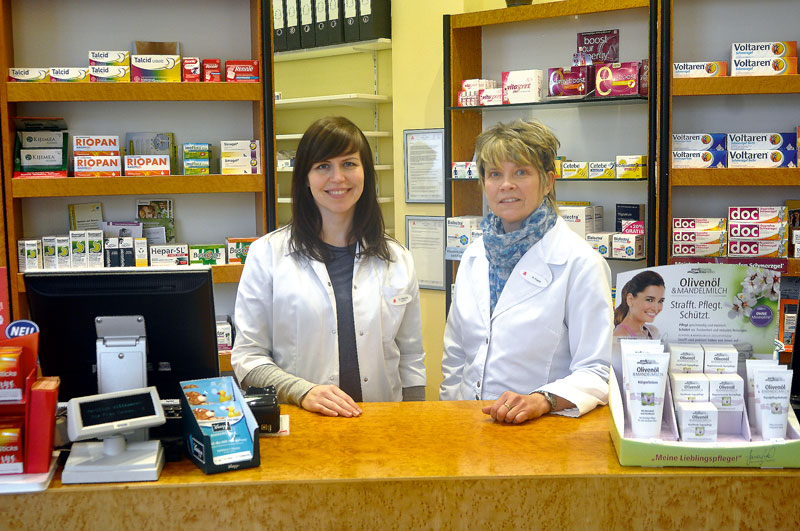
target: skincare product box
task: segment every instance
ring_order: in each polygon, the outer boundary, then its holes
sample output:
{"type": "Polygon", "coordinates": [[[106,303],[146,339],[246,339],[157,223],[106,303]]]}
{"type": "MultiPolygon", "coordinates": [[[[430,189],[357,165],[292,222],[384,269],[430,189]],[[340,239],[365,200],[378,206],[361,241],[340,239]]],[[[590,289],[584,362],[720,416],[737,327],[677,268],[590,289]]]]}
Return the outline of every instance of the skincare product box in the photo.
{"type": "Polygon", "coordinates": [[[70,242],[70,254],[71,268],[87,268],[87,231],[78,231],[72,230],[69,232],[70,242]]]}
{"type": "Polygon", "coordinates": [[[203,59],[202,63],[203,75],[203,82],[221,82],[222,78],[221,59],[203,59]]]}
{"type": "Polygon", "coordinates": [[[562,163],[562,179],[588,179],[588,162],[580,162],[566,161],[562,163]]]}
{"type": "Polygon", "coordinates": [[[787,150],[789,151],[797,149],[797,132],[789,132],[787,133],[729,133],[726,135],[727,147],[728,151],[745,150],[787,150]]]}
{"type": "Polygon", "coordinates": [[[598,97],[610,97],[635,95],[639,94],[639,72],[640,64],[637,60],[632,62],[628,62],[608,64],[597,67],[595,79],[595,95],[598,97]]]}
{"type": "Polygon", "coordinates": [[[189,245],[189,261],[190,265],[194,264],[209,265],[221,265],[226,264],[226,244],[204,244],[202,245],[189,245]]]}
{"type": "Polygon", "coordinates": [[[611,258],[612,256],[613,237],[615,233],[613,232],[597,232],[593,233],[587,234],[585,238],[595,251],[599,252],[604,258],[611,258]]]}
{"type": "Polygon", "coordinates": [[[122,176],[122,170],[120,157],[118,156],[75,156],[73,160],[74,172],[74,177],[107,177],[122,176]]]}
{"type": "Polygon", "coordinates": [[[150,246],[150,266],[173,266],[188,265],[189,261],[188,249],[188,245],[184,244],[170,244],[166,245],[154,245],[150,246]]]}
{"type": "Polygon", "coordinates": [[[616,233],[612,239],[612,258],[625,259],[640,259],[644,258],[644,235],[640,234],[624,234],[616,233]]]}
{"type": "Polygon", "coordinates": [[[621,204],[619,203],[615,205],[615,213],[616,217],[615,222],[615,232],[623,232],[623,221],[628,220],[641,221],[645,221],[645,204],[621,204]]]}
{"type": "Polygon", "coordinates": [[[7,82],[50,82],[50,73],[48,68],[9,68],[8,78],[7,82]]]}
{"type": "Polygon", "coordinates": [[[543,71],[536,69],[502,72],[502,92],[503,104],[528,103],[541,101],[545,97],[543,71]]]}
{"type": "Polygon", "coordinates": [[[229,264],[236,263],[245,263],[250,246],[258,237],[226,237],[227,253],[227,259],[229,264]]]}
{"type": "Polygon", "coordinates": [[[797,51],[796,41],[779,41],[775,42],[754,42],[732,43],[731,48],[731,59],[754,58],[797,57],[797,51]]]}
{"type": "Polygon", "coordinates": [[[584,240],[586,235],[595,232],[594,218],[595,212],[593,206],[559,206],[560,215],[564,220],[569,228],[579,235],[584,240]]]}
{"type": "Polygon", "coordinates": [[[744,206],[732,206],[728,208],[728,219],[732,222],[737,221],[763,223],[770,223],[787,222],[787,212],[785,206],[762,206],[758,207],[744,206]]]}
{"type": "Polygon", "coordinates": [[[220,143],[220,156],[228,156],[239,155],[243,153],[247,153],[252,157],[259,157],[259,147],[260,143],[259,140],[222,140],[220,143]]]}
{"type": "Polygon", "coordinates": [[[672,227],[673,230],[709,231],[723,230],[727,230],[727,218],[673,218],[672,227]]]}
{"type": "Polygon", "coordinates": [[[588,162],[588,179],[616,179],[616,163],[612,160],[607,162],[588,162]]]}
{"type": "Polygon", "coordinates": [[[88,51],[89,66],[121,66],[130,67],[130,51],[88,51]]]}
{"type": "Polygon", "coordinates": [[[131,176],[170,175],[170,157],[167,155],[127,155],[124,157],[125,171],[125,176],[131,176]]]}
{"type": "Polygon", "coordinates": [[[727,151],[727,135],[724,133],[676,133],[672,135],[672,150],[676,151],[680,150],[697,151],[727,151]]]}
{"type": "Polygon", "coordinates": [[[732,59],[732,76],[765,76],[788,75],[797,74],[797,57],[784,57],[775,59],[765,58],[758,58],[736,59],[732,59]]]}
{"type": "Polygon", "coordinates": [[[729,235],[731,240],[785,240],[787,235],[787,222],[773,223],[762,223],[733,221],[729,225],[729,235]]]}
{"type": "Polygon", "coordinates": [[[785,240],[732,240],[728,242],[728,256],[738,258],[751,258],[755,257],[764,258],[784,258],[788,257],[788,242],[785,240]]]}
{"type": "Polygon", "coordinates": [[[685,442],[717,442],[717,437],[718,412],[716,408],[711,402],[676,402],[676,408],[681,438],[685,442]]]}
{"type": "Polygon", "coordinates": [[[729,166],[728,151],[712,151],[676,150],[672,150],[672,168],[724,168],[729,166]]]}
{"type": "Polygon", "coordinates": [[[220,173],[224,175],[249,174],[256,174],[260,173],[260,168],[259,159],[245,154],[237,156],[224,156],[220,158],[220,173]]]}
{"type": "Polygon", "coordinates": [[[62,82],[85,83],[90,82],[89,69],[88,67],[52,67],[50,70],[50,82],[62,82]]]}
{"type": "Polygon", "coordinates": [[[689,78],[712,77],[723,77],[727,76],[727,61],[711,61],[709,62],[679,62],[673,63],[673,78],[689,78]]]}
{"type": "Polygon", "coordinates": [[[130,66],[123,66],[103,65],[101,66],[89,66],[90,82],[130,82],[130,66]]]}
{"type": "Polygon", "coordinates": [[[670,373],[703,373],[704,369],[704,349],[700,344],[678,343],[669,343],[668,346],[670,353],[670,364],[669,369],[670,373]]]}
{"type": "Polygon", "coordinates": [[[643,179],[647,178],[647,155],[625,155],[616,157],[616,179],[643,179]]]}
{"type": "Polygon", "coordinates": [[[675,243],[685,243],[708,244],[723,245],[727,244],[728,231],[690,231],[679,230],[673,231],[672,242],[675,243]]]}
{"type": "Polygon", "coordinates": [[[502,88],[492,88],[490,89],[482,89],[478,91],[478,102],[479,106],[503,105],[503,92],[502,88]]]}
{"type": "Polygon", "coordinates": [[[254,83],[259,81],[259,65],[257,60],[227,60],[225,63],[225,82],[252,82],[254,83]]]}
{"type": "Polygon", "coordinates": [[[181,82],[182,78],[182,64],[180,55],[131,55],[131,81],[136,82],[181,82]]]}
{"type": "Polygon", "coordinates": [[[709,402],[709,380],[706,374],[698,373],[670,372],[670,378],[672,389],[673,399],[678,402],[682,401],[691,402],[709,402]]]}
{"type": "Polygon", "coordinates": [[[463,254],[464,250],[472,241],[471,235],[474,230],[480,230],[480,225],[482,218],[479,216],[461,216],[457,217],[446,218],[446,247],[445,258],[452,260],[459,260],[463,254]]]}
{"type": "Polygon", "coordinates": [[[105,156],[120,155],[120,145],[119,136],[113,135],[73,135],[73,156],[105,156]]]}
{"type": "Polygon", "coordinates": [[[182,57],[182,72],[183,82],[198,82],[202,81],[201,70],[201,65],[200,58],[196,57],[182,57]]]}
{"type": "Polygon", "coordinates": [[[591,93],[594,88],[594,66],[590,65],[584,66],[560,67],[548,68],[548,95],[552,97],[571,96],[585,96],[591,93]]]}
{"type": "Polygon", "coordinates": [[[738,365],[738,351],[732,344],[703,344],[704,354],[704,372],[708,374],[715,373],[725,373],[736,374],[738,365]]]}
{"type": "Polygon", "coordinates": [[[744,410],[744,379],[738,374],[729,374],[710,374],[706,375],[709,383],[709,401],[714,404],[719,411],[731,411],[740,412],[744,410]]]}
{"type": "Polygon", "coordinates": [[[672,256],[679,256],[704,257],[719,257],[726,256],[726,247],[725,243],[689,243],[681,242],[681,243],[672,243],[672,256]]]}
{"type": "Polygon", "coordinates": [[[611,30],[605,30],[585,32],[581,32],[577,34],[577,48],[582,49],[591,59],[593,64],[604,63],[614,63],[619,61],[619,29],[613,29],[611,30]]]}
{"type": "Polygon", "coordinates": [[[732,168],[779,168],[783,167],[796,168],[798,159],[797,154],[797,150],[743,150],[733,151],[729,150],[727,153],[727,167],[732,168]]]}

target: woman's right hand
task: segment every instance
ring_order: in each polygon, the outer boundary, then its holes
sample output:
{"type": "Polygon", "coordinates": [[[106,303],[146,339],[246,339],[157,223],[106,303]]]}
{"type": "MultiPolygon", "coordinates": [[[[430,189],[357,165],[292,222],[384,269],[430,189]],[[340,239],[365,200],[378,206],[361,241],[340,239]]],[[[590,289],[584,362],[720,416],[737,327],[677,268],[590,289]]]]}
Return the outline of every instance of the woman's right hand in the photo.
{"type": "Polygon", "coordinates": [[[303,409],[329,416],[358,417],[362,412],[361,408],[353,401],[351,397],[335,385],[316,385],[303,398],[300,405],[303,409]]]}

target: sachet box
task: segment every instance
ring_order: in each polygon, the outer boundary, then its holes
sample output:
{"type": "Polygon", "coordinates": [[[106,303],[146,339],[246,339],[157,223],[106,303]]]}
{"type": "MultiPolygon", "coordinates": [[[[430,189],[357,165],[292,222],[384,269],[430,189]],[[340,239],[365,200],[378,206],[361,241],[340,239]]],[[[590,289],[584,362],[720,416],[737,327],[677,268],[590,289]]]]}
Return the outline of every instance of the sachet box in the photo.
{"type": "Polygon", "coordinates": [[[225,63],[225,82],[252,82],[254,83],[259,81],[259,66],[257,60],[227,60],[225,63]]]}
{"type": "Polygon", "coordinates": [[[672,222],[672,230],[710,231],[723,230],[727,230],[727,218],[685,218],[675,217],[672,222]]]}
{"type": "Polygon", "coordinates": [[[625,259],[639,259],[644,258],[644,235],[640,234],[627,234],[615,233],[612,239],[612,258],[625,259]]]}
{"type": "Polygon", "coordinates": [[[120,145],[119,136],[115,135],[73,135],[73,156],[101,156],[120,155],[120,145]]]}
{"type": "Polygon", "coordinates": [[[728,257],[746,258],[755,257],[764,258],[768,257],[779,258],[784,258],[788,257],[788,242],[785,240],[732,240],[728,242],[728,257]]]}
{"type": "Polygon", "coordinates": [[[727,76],[727,61],[710,61],[708,62],[679,62],[673,63],[673,78],[691,78],[714,77],[723,77],[727,76]]]}
{"type": "Polygon", "coordinates": [[[125,155],[125,176],[170,175],[170,159],[169,155],[125,155]]]}
{"type": "Polygon", "coordinates": [[[73,158],[74,168],[74,177],[105,177],[122,176],[122,171],[121,162],[119,156],[76,156],[73,158]]]}
{"type": "Polygon", "coordinates": [[[781,168],[783,167],[796,168],[798,160],[797,150],[791,150],[769,149],[767,150],[739,150],[727,152],[727,164],[729,168],[781,168]]]}
{"type": "Polygon", "coordinates": [[[41,269],[43,265],[42,252],[42,240],[18,240],[17,244],[18,256],[18,267],[20,272],[23,272],[36,269],[41,269]]]}
{"type": "Polygon", "coordinates": [[[687,243],[683,242],[677,243],[672,243],[672,256],[686,256],[703,257],[701,256],[717,257],[726,256],[726,247],[725,243],[687,243]]]}
{"type": "Polygon", "coordinates": [[[50,82],[62,82],[85,83],[90,82],[89,67],[50,67],[50,82]]]}
{"type": "Polygon", "coordinates": [[[774,42],[752,42],[732,43],[731,48],[731,55],[732,59],[750,58],[767,58],[790,57],[797,57],[797,50],[796,41],[778,41],[774,42]]]}
{"type": "Polygon", "coordinates": [[[774,59],[766,58],[756,58],[732,59],[732,76],[764,76],[787,75],[797,74],[797,57],[783,57],[774,59]]]}
{"type": "Polygon", "coordinates": [[[595,250],[600,253],[600,255],[606,258],[611,258],[612,256],[613,237],[615,233],[613,232],[594,232],[586,235],[585,239],[591,246],[595,250]]]}
{"type": "Polygon", "coordinates": [[[642,179],[647,178],[648,174],[647,165],[647,155],[624,155],[616,157],[616,179],[642,179]]]}
{"type": "Polygon", "coordinates": [[[602,162],[590,162],[588,164],[588,179],[616,179],[616,164],[614,161],[602,162]]]}
{"type": "Polygon", "coordinates": [[[182,78],[182,64],[180,55],[131,55],[131,69],[130,74],[132,82],[181,82],[182,78]]]}
{"type": "Polygon", "coordinates": [[[588,162],[566,161],[562,163],[562,179],[588,179],[588,162]]]}
{"type": "Polygon", "coordinates": [[[595,82],[595,95],[598,97],[610,97],[630,95],[639,95],[639,73],[640,63],[637,61],[619,63],[607,64],[600,66],[596,69],[595,82]]]}
{"type": "Polygon", "coordinates": [[[8,77],[7,82],[50,82],[50,68],[45,68],[38,67],[34,68],[9,68],[8,77]]]}
{"type": "Polygon", "coordinates": [[[222,265],[226,264],[226,244],[203,244],[201,245],[189,245],[189,261],[190,265],[194,264],[209,265],[222,265]]]}
{"type": "Polygon", "coordinates": [[[728,231],[698,231],[676,230],[673,231],[672,242],[677,243],[713,244],[720,245],[724,245],[727,243],[728,231]]]}
{"type": "Polygon", "coordinates": [[[724,133],[672,133],[672,151],[680,150],[697,151],[727,151],[727,137],[729,136],[724,133]]]}
{"type": "Polygon", "coordinates": [[[130,51],[88,51],[89,66],[130,66],[130,51]]]}
{"type": "Polygon", "coordinates": [[[543,71],[536,69],[531,69],[527,70],[510,71],[502,73],[502,84],[503,104],[528,103],[541,101],[545,95],[543,71]]]}
{"type": "Polygon", "coordinates": [[[728,230],[730,239],[757,240],[785,240],[787,236],[787,222],[764,223],[748,222],[730,221],[728,230]]]}
{"type": "Polygon", "coordinates": [[[552,97],[571,96],[585,96],[589,94],[594,90],[595,76],[595,68],[592,64],[582,66],[572,66],[548,68],[548,95],[552,97]]]}
{"type": "Polygon", "coordinates": [[[238,263],[245,263],[250,246],[258,237],[226,237],[227,253],[227,260],[229,264],[238,263]]]}
{"type": "Polygon", "coordinates": [[[728,151],[714,151],[676,150],[672,150],[672,168],[723,168],[728,167],[728,151]]]}
{"type": "Polygon", "coordinates": [[[728,218],[731,222],[736,221],[741,221],[761,223],[772,223],[787,222],[787,211],[785,206],[732,206],[728,208],[728,218]]]}
{"type": "Polygon", "coordinates": [[[791,151],[797,149],[797,132],[787,132],[785,133],[728,133],[726,136],[727,150],[780,150],[791,151]]]}
{"type": "Polygon", "coordinates": [[[90,82],[130,82],[130,67],[128,66],[100,65],[102,66],[90,66],[90,82]]]}
{"type": "Polygon", "coordinates": [[[154,245],[150,246],[150,266],[169,266],[188,265],[189,261],[188,254],[188,245],[184,244],[168,244],[164,245],[154,245]]]}

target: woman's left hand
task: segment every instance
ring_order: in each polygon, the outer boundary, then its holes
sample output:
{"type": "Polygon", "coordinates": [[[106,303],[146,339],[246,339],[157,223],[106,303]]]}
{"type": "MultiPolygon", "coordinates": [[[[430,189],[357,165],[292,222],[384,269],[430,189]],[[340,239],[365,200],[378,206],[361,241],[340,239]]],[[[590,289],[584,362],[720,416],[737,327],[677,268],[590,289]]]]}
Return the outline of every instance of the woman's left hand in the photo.
{"type": "Polygon", "coordinates": [[[537,418],[550,412],[550,404],[541,394],[523,395],[509,391],[505,391],[494,404],[482,408],[482,412],[491,416],[495,421],[518,424],[528,420],[537,418]]]}

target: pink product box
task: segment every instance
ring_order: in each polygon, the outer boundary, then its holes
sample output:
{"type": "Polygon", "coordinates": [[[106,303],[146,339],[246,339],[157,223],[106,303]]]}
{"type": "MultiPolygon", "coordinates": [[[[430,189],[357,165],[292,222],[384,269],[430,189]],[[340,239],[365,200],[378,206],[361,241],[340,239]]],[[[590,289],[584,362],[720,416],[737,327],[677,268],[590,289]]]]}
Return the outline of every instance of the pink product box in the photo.
{"type": "Polygon", "coordinates": [[[461,107],[465,107],[478,106],[478,92],[474,92],[460,91],[457,97],[457,106],[461,107]]]}
{"type": "Polygon", "coordinates": [[[202,81],[201,74],[201,65],[199,57],[184,57],[182,60],[182,64],[183,82],[198,82],[202,81]]]}
{"type": "Polygon", "coordinates": [[[706,244],[725,244],[727,241],[727,232],[723,230],[721,231],[699,231],[675,230],[673,233],[673,238],[672,240],[674,244],[681,243],[706,244]]]}
{"type": "Polygon", "coordinates": [[[640,62],[639,77],[639,95],[643,96],[647,96],[649,93],[649,59],[645,59],[640,62]]]}
{"type": "Polygon", "coordinates": [[[724,243],[682,243],[672,243],[672,256],[708,256],[717,257],[726,255],[726,247],[724,243]]]}
{"type": "Polygon", "coordinates": [[[708,231],[727,230],[727,218],[673,218],[672,229],[675,230],[708,231]]]}
{"type": "Polygon", "coordinates": [[[728,257],[766,257],[783,258],[788,257],[788,242],[784,240],[732,240],[728,242],[728,257]]]}
{"type": "Polygon", "coordinates": [[[543,70],[532,69],[530,70],[524,70],[503,72],[502,77],[502,84],[503,104],[528,103],[541,101],[545,95],[544,90],[543,70]]]}
{"type": "Polygon", "coordinates": [[[614,63],[619,61],[619,29],[607,30],[577,33],[577,45],[578,49],[582,48],[591,57],[594,64],[601,63],[614,63]]]}
{"type": "Polygon", "coordinates": [[[549,96],[584,96],[592,92],[594,88],[594,74],[595,68],[592,64],[587,66],[557,67],[548,69],[548,92],[549,96]]]}
{"type": "Polygon", "coordinates": [[[763,207],[744,206],[728,207],[728,218],[731,222],[735,221],[765,223],[774,223],[787,222],[787,214],[785,206],[767,206],[763,207]]]}
{"type": "Polygon", "coordinates": [[[502,88],[491,88],[489,89],[482,89],[478,91],[478,104],[481,106],[502,105],[503,101],[503,92],[502,88]]]}
{"type": "Polygon", "coordinates": [[[731,239],[762,240],[784,240],[787,236],[787,223],[783,222],[775,223],[767,223],[741,222],[731,221],[729,225],[729,234],[731,239]]]}
{"type": "Polygon", "coordinates": [[[639,94],[639,83],[640,61],[617,63],[599,66],[597,69],[595,79],[595,94],[599,97],[610,97],[631,95],[635,95],[639,94]]]}

